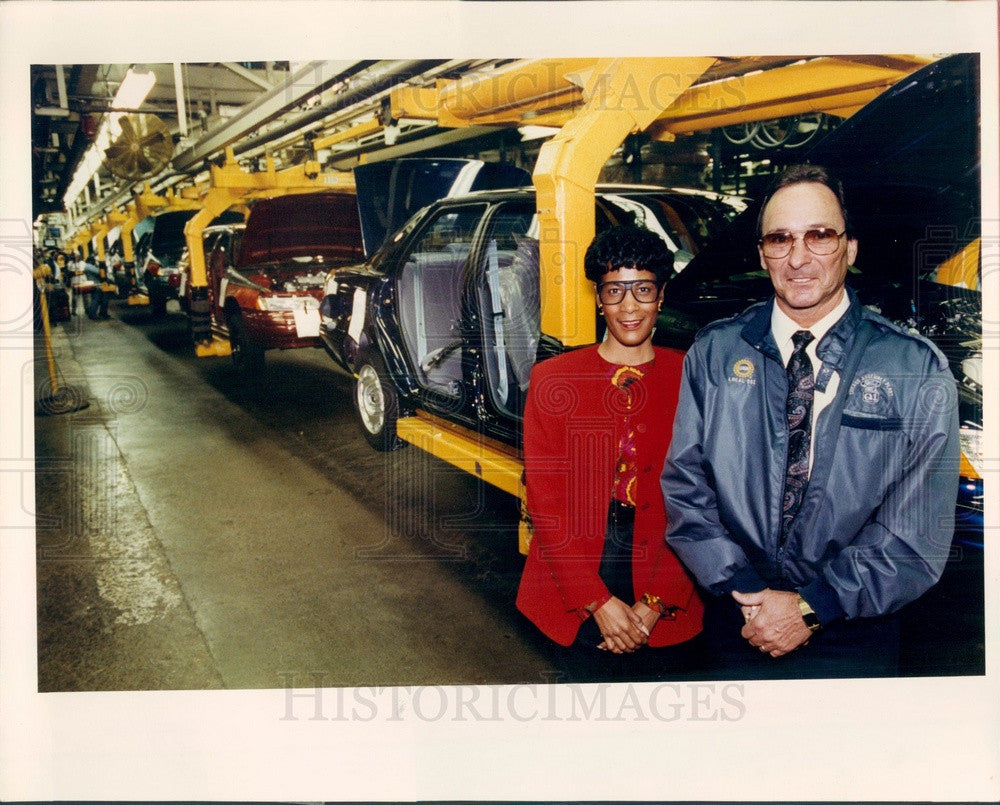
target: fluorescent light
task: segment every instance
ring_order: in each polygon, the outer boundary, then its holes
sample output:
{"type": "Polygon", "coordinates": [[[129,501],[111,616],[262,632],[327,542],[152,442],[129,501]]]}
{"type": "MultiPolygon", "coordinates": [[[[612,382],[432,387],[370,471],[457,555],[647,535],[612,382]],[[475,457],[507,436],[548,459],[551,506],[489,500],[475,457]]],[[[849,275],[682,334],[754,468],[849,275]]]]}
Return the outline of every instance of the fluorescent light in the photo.
{"type": "Polygon", "coordinates": [[[130,68],[126,73],[111,104],[112,109],[134,110],[139,108],[150,92],[156,81],[156,76],[152,72],[140,73],[130,68]]]}
{"type": "MultiPolygon", "coordinates": [[[[103,162],[105,152],[109,146],[121,133],[119,121],[127,112],[121,111],[111,111],[103,120],[94,141],[85,153],[64,196],[64,201],[68,209],[72,205],[86,187],[103,162]]],[[[111,110],[129,110],[138,109],[149,94],[156,81],[154,72],[138,72],[129,67],[111,103],[111,110]]]]}

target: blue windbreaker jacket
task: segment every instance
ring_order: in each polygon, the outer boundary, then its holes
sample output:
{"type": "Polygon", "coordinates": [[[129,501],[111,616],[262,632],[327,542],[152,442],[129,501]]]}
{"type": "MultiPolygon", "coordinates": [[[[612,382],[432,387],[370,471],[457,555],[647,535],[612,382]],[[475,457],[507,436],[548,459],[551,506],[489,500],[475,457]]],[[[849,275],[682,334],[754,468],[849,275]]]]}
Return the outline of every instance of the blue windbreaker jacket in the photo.
{"type": "Polygon", "coordinates": [[[781,507],[788,436],[785,414],[786,372],[770,329],[773,299],[702,329],[687,355],[672,441],[661,480],[668,518],[667,542],[703,586],[715,594],[764,589],[799,590],[823,621],[887,614],[920,596],[940,578],[952,543],[959,462],[957,392],[945,358],[930,341],[900,328],[864,307],[850,291],[850,308],[816,346],[821,363],[816,385],[822,391],[835,371],[841,376],[838,393],[816,422],[812,473],[803,503],[784,544],[780,544],[781,507]]]}

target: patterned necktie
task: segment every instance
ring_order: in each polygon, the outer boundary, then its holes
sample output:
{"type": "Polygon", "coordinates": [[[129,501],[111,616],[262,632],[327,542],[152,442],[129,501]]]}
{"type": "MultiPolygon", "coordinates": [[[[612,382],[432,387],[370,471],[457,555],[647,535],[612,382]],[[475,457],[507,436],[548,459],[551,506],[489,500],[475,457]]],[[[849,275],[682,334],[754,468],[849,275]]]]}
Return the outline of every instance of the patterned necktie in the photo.
{"type": "Polygon", "coordinates": [[[782,513],[782,542],[786,538],[792,522],[800,508],[809,476],[810,450],[814,388],[812,364],[805,348],[814,338],[808,330],[798,330],[792,336],[794,349],[787,367],[788,385],[789,389],[786,401],[786,413],[789,430],[789,439],[782,513]]]}

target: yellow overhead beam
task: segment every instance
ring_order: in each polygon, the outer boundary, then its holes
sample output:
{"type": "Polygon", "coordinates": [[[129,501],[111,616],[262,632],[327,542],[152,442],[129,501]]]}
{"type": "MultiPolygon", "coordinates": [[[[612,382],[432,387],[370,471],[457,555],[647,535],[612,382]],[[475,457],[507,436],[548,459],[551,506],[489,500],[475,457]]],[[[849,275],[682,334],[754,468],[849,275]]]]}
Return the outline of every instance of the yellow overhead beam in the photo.
{"type": "MultiPolygon", "coordinates": [[[[731,60],[718,68],[715,81],[711,74],[697,76],[695,85],[690,84],[663,113],[650,133],[663,140],[675,134],[739,123],[773,119],[807,112],[822,111],[842,117],[848,116],[906,75],[933,60],[925,57],[903,55],[870,57],[821,57],[759,70],[759,59],[731,60]],[[753,70],[740,73],[741,61],[753,70]]],[[[524,60],[494,73],[455,80],[439,80],[435,87],[398,87],[390,93],[390,106],[392,117],[433,120],[443,127],[461,128],[476,125],[563,125],[574,111],[590,100],[583,89],[599,60],[592,58],[524,60]]],[[[660,96],[670,92],[678,77],[673,73],[648,75],[649,87],[626,87],[626,93],[660,96]]]]}
{"type": "Polygon", "coordinates": [[[135,194],[134,198],[137,212],[140,221],[147,217],[157,210],[162,209],[168,206],[170,202],[163,196],[158,195],[152,191],[148,184],[145,184],[139,193],[135,194]]]}
{"type": "Polygon", "coordinates": [[[523,109],[533,113],[543,108],[562,108],[579,105],[584,101],[582,89],[588,77],[603,60],[592,58],[523,60],[490,74],[459,79],[440,86],[440,123],[445,126],[478,124],[486,116],[497,117],[523,109]]]}
{"type": "Polygon", "coordinates": [[[526,122],[544,111],[573,108],[583,103],[582,84],[599,60],[595,58],[549,59],[520,61],[501,70],[484,75],[475,75],[455,80],[439,80],[434,88],[398,87],[390,92],[390,108],[393,119],[403,118],[433,120],[443,127],[458,128],[479,125],[506,123],[514,124],[526,122]]]}
{"type": "Polygon", "coordinates": [[[540,229],[541,331],[571,346],[593,343],[596,337],[593,291],[583,272],[583,255],[594,235],[595,196],[594,187],[602,167],[628,134],[643,131],[682,93],[716,62],[714,58],[678,58],[632,58],[599,60],[589,74],[583,91],[588,102],[555,136],[541,147],[533,176],[540,229]]]}
{"type": "Polygon", "coordinates": [[[802,113],[836,111],[840,115],[862,107],[911,72],[932,60],[914,57],[906,61],[897,60],[884,65],[838,57],[823,57],[755,73],[697,85],[682,94],[655,122],[654,133],[684,133],[740,123],[774,119],[802,113]]]}

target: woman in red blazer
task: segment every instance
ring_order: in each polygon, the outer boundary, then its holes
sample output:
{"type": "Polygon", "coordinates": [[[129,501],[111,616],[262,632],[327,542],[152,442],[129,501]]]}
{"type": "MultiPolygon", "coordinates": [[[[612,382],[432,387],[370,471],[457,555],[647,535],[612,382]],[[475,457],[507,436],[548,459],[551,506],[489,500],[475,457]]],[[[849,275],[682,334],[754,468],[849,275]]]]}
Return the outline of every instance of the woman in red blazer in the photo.
{"type": "Polygon", "coordinates": [[[634,226],[613,227],[597,236],[585,256],[585,275],[597,285],[598,305],[608,329],[604,342],[542,361],[533,368],[524,415],[523,435],[528,507],[534,531],[517,598],[517,607],[544,633],[564,650],[557,652],[559,667],[572,680],[657,678],[690,671],[696,658],[691,646],[678,646],[701,632],[703,606],[691,580],[665,542],[666,518],[659,480],[670,439],[682,368],[683,353],[651,346],[651,339],[666,279],[672,266],[672,255],[658,235],[634,226]]]}

